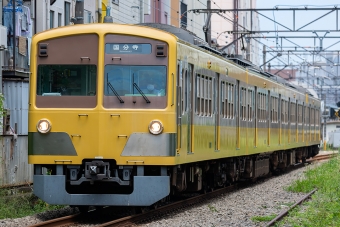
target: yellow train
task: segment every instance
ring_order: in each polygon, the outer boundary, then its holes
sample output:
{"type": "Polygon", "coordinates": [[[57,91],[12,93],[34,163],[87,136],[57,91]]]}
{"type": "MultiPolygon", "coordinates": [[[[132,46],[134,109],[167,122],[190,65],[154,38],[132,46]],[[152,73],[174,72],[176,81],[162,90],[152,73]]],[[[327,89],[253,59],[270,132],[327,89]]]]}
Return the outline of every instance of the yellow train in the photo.
{"type": "Polygon", "coordinates": [[[76,206],[150,206],[172,194],[206,190],[232,183],[241,179],[254,179],[279,169],[283,169],[318,154],[320,139],[320,101],[303,90],[286,85],[284,81],[227,59],[218,51],[210,48],[191,33],[166,25],[89,24],[85,25],[75,25],[49,30],[36,35],[32,38],[29,114],[29,163],[34,165],[34,193],[49,204],[66,204],[76,206]]]}

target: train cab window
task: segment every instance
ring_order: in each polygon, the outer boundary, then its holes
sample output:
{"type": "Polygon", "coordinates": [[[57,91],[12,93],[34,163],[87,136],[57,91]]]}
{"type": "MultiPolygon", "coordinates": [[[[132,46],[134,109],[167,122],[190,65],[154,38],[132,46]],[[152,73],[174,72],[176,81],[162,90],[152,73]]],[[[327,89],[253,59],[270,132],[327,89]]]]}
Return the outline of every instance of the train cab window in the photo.
{"type": "Polygon", "coordinates": [[[36,106],[40,108],[93,108],[97,105],[97,101],[96,97],[97,93],[97,65],[38,65],[37,72],[36,106]]]}
{"type": "Polygon", "coordinates": [[[96,74],[97,68],[95,65],[38,65],[37,91],[37,95],[46,96],[94,96],[96,93],[96,84],[97,78],[96,74]]]}
{"type": "Polygon", "coordinates": [[[139,66],[105,65],[104,90],[104,106],[110,108],[164,108],[166,104],[166,86],[167,82],[166,77],[166,66],[139,66]]]}

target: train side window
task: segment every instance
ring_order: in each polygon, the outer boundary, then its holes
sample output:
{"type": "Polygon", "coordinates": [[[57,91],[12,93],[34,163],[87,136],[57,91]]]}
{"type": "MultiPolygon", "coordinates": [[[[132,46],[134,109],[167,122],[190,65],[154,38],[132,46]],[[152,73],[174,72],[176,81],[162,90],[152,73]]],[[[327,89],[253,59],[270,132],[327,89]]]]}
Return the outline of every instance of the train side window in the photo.
{"type": "Polygon", "coordinates": [[[278,121],[278,99],[277,97],[271,96],[271,122],[273,123],[277,123],[278,121]]]}
{"type": "Polygon", "coordinates": [[[196,103],[195,107],[196,105],[196,114],[199,115],[200,103],[200,75],[198,74],[196,74],[196,85],[195,83],[196,87],[196,101],[195,105],[196,103]]]}
{"type": "Polygon", "coordinates": [[[246,88],[242,87],[241,90],[240,94],[241,108],[241,119],[242,121],[246,121],[247,117],[246,110],[246,88]]]}
{"type": "Polygon", "coordinates": [[[248,90],[248,98],[247,107],[248,111],[247,109],[248,120],[250,123],[253,119],[253,112],[252,114],[254,102],[253,92],[252,90],[248,90]]]}

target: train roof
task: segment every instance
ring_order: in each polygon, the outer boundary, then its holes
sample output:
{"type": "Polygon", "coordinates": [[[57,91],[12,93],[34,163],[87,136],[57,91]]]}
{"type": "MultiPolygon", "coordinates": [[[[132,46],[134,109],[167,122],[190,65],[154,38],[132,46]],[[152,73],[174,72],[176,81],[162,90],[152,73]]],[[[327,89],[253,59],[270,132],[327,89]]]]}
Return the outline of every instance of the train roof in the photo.
{"type": "Polygon", "coordinates": [[[156,23],[142,23],[138,25],[140,25],[159,29],[170,33],[176,36],[181,40],[192,44],[211,52],[217,55],[224,57],[228,60],[233,62],[238,65],[252,72],[254,72],[279,83],[294,89],[302,93],[308,94],[309,96],[316,97],[307,89],[289,82],[281,77],[262,70],[257,66],[250,62],[246,60],[238,58],[227,58],[225,54],[218,50],[210,47],[206,41],[200,38],[193,33],[185,29],[176,27],[171,25],[156,23]]]}

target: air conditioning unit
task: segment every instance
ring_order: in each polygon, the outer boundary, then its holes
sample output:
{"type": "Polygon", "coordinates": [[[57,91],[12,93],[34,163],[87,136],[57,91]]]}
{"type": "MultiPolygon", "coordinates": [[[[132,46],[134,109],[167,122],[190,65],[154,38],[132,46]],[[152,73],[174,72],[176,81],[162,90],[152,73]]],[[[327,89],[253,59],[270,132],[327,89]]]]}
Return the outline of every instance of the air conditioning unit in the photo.
{"type": "Polygon", "coordinates": [[[7,49],[7,27],[0,25],[0,50],[3,49],[7,49]]]}

